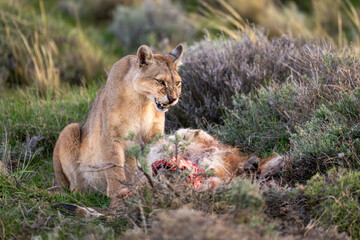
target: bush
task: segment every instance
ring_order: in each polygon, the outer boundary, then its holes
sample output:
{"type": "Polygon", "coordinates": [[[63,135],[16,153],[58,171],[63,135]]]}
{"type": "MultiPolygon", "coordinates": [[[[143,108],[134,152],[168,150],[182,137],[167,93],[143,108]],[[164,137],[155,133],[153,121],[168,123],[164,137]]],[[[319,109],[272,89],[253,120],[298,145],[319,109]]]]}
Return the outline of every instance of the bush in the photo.
{"type": "Polygon", "coordinates": [[[272,75],[284,75],[290,71],[280,61],[293,51],[294,47],[289,44],[290,40],[285,38],[279,39],[275,44],[270,43],[265,36],[261,35],[259,42],[253,42],[248,36],[244,35],[241,40],[237,41],[225,39],[211,40],[207,39],[197,43],[185,50],[183,61],[183,67],[179,70],[183,81],[182,95],[180,104],[171,113],[169,117],[170,122],[174,125],[186,127],[190,126],[195,128],[208,123],[220,123],[222,115],[221,108],[232,108],[232,96],[238,93],[247,93],[252,89],[256,88],[272,75]],[[188,118],[191,113],[192,117],[188,118]]]}
{"type": "Polygon", "coordinates": [[[271,41],[259,31],[255,41],[251,40],[246,34],[240,34],[239,40],[220,39],[216,40],[203,40],[186,49],[183,59],[184,66],[179,70],[183,81],[183,89],[180,103],[167,115],[168,125],[172,127],[191,127],[196,128],[215,123],[222,123],[223,115],[221,110],[233,108],[232,96],[236,94],[248,93],[253,89],[258,89],[261,85],[285,83],[289,81],[295,83],[297,87],[298,99],[303,113],[308,108],[318,108],[325,100],[339,100],[341,92],[348,92],[360,86],[360,61],[353,50],[349,49],[340,53],[333,50],[329,45],[315,41],[306,43],[286,37],[276,38],[271,41]]]}
{"type": "Polygon", "coordinates": [[[282,153],[286,152],[288,149],[290,134],[296,123],[302,120],[307,114],[301,115],[297,111],[299,108],[299,103],[297,98],[298,94],[296,85],[290,83],[282,86],[277,86],[262,88],[255,94],[246,96],[235,95],[233,99],[233,109],[225,111],[224,118],[224,124],[217,127],[216,132],[219,137],[225,142],[240,147],[244,152],[251,153],[255,153],[260,156],[275,152],[282,153]]]}
{"type": "Polygon", "coordinates": [[[125,238],[130,240],[134,239],[176,239],[180,240],[184,239],[202,239],[206,240],[215,239],[239,239],[239,235],[243,239],[250,239],[254,240],[267,239],[274,239],[275,232],[271,232],[273,229],[266,229],[266,224],[256,227],[252,227],[245,224],[235,224],[230,221],[223,219],[219,216],[212,214],[210,215],[200,211],[186,208],[173,211],[166,211],[162,212],[156,216],[156,221],[152,224],[151,228],[147,234],[141,231],[132,230],[125,233],[125,238]]]}
{"type": "MultiPolygon", "coordinates": [[[[162,169],[158,173],[151,181],[143,176],[141,181],[132,183],[133,197],[124,201],[125,205],[122,208],[130,218],[144,227],[144,218],[151,220],[151,214],[162,209],[173,210],[181,208],[186,206],[192,209],[210,213],[224,214],[229,213],[233,216],[240,216],[240,222],[247,222],[253,220],[254,214],[259,214],[259,220],[263,212],[264,200],[258,185],[243,179],[239,179],[229,184],[225,184],[218,188],[212,189],[195,190],[192,185],[188,184],[188,173],[181,170],[173,172],[162,169]]],[[[141,177],[141,173],[137,178],[141,177]]]]}
{"type": "Polygon", "coordinates": [[[334,165],[340,165],[344,167],[356,168],[360,167],[359,161],[360,143],[360,135],[359,116],[360,110],[359,89],[353,94],[342,94],[342,98],[338,102],[330,103],[327,106],[323,105],[318,109],[309,121],[296,127],[296,131],[291,136],[290,142],[291,146],[290,154],[292,159],[286,168],[284,175],[290,180],[295,179],[298,181],[303,181],[308,179],[317,172],[325,172],[334,165]]]}
{"type": "Polygon", "coordinates": [[[360,213],[359,209],[360,189],[360,173],[346,170],[346,169],[338,169],[332,168],[326,175],[322,176],[318,174],[314,176],[311,180],[309,180],[305,186],[304,194],[308,199],[309,208],[311,208],[315,216],[319,218],[324,225],[329,226],[337,226],[339,231],[347,231],[354,239],[358,239],[360,236],[360,213]]]}
{"type": "Polygon", "coordinates": [[[132,49],[137,49],[140,45],[145,44],[158,48],[162,50],[167,47],[176,45],[182,42],[191,42],[197,36],[197,31],[184,12],[180,5],[172,3],[171,1],[167,0],[157,2],[152,0],[149,0],[144,2],[140,5],[128,6],[118,6],[114,14],[114,19],[110,27],[110,31],[116,35],[124,45],[132,49]]]}
{"type": "Polygon", "coordinates": [[[302,87],[294,83],[289,83],[260,89],[256,94],[242,97],[234,96],[234,109],[225,111],[224,125],[219,125],[216,129],[216,133],[223,141],[239,147],[245,152],[265,156],[277,152],[281,154],[289,154],[290,158],[284,170],[283,176],[290,182],[305,181],[318,172],[325,172],[335,165],[352,168],[360,167],[358,162],[360,149],[359,117],[360,113],[360,94],[359,89],[352,90],[355,93],[340,93],[339,97],[332,96],[336,101],[329,101],[323,100],[321,105],[314,104],[317,100],[309,101],[318,95],[310,95],[311,88],[302,87]],[[304,97],[304,93],[310,98],[304,97]],[[309,106],[312,103],[314,107],[309,106]]]}
{"type": "Polygon", "coordinates": [[[223,141],[239,147],[247,153],[265,156],[275,151],[281,154],[289,153],[291,157],[285,169],[284,175],[290,182],[305,181],[318,171],[326,171],[335,164],[357,169],[359,107],[360,67],[359,60],[351,49],[344,51],[341,55],[324,45],[315,42],[306,44],[283,37],[269,42],[263,35],[258,42],[254,43],[246,35],[239,41],[229,40],[200,42],[185,53],[184,66],[180,72],[184,83],[181,101],[167,116],[167,125],[174,128],[180,126],[205,127],[218,134],[223,141]],[[288,53],[278,52],[287,48],[288,53]]]}
{"type": "Polygon", "coordinates": [[[247,180],[243,180],[237,179],[237,181],[233,184],[231,189],[230,192],[230,200],[231,202],[234,206],[236,210],[249,211],[247,212],[253,213],[260,212],[263,210],[264,202],[261,191],[259,190],[259,186],[247,180]]]}

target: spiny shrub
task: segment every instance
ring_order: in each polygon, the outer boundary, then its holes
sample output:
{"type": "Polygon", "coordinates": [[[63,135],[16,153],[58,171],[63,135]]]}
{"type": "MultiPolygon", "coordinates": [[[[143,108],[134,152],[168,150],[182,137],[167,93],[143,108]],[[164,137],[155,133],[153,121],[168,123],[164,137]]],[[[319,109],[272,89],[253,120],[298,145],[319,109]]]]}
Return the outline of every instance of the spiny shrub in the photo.
{"type": "MultiPolygon", "coordinates": [[[[297,122],[302,121],[299,117],[306,117],[306,114],[301,115],[298,98],[298,89],[294,83],[290,83],[282,86],[274,86],[262,88],[255,94],[246,95],[240,96],[236,94],[233,98],[233,109],[226,110],[224,114],[224,124],[217,127],[216,132],[223,141],[239,147],[246,152],[252,153],[256,152],[259,156],[268,153],[277,152],[282,153],[287,151],[289,142],[290,133],[297,122]]],[[[303,109],[307,111],[312,109],[303,109]]]]}
{"type": "Polygon", "coordinates": [[[346,149],[346,144],[342,146],[343,150],[335,149],[336,143],[350,142],[349,137],[338,138],[343,134],[347,136],[345,131],[349,130],[351,136],[356,136],[356,132],[358,128],[359,114],[360,113],[359,90],[353,90],[354,93],[335,93],[340,95],[332,98],[337,101],[315,100],[319,95],[321,96],[323,92],[318,95],[311,94],[311,88],[305,88],[290,82],[285,84],[279,85],[274,84],[268,87],[260,88],[257,93],[244,96],[234,95],[233,110],[226,110],[224,116],[224,125],[219,125],[216,132],[224,141],[240,147],[248,152],[255,152],[259,154],[276,151],[285,152],[289,149],[289,144],[291,139],[292,153],[304,157],[311,152],[313,157],[317,158],[324,148],[340,153],[346,149]],[[329,135],[327,135],[329,131],[334,133],[329,135]],[[319,141],[324,138],[326,142],[319,141]],[[308,150],[310,145],[312,150],[308,150]],[[312,103],[312,107],[308,106],[312,103]]]}
{"type": "Polygon", "coordinates": [[[359,157],[360,147],[360,128],[359,124],[360,104],[360,94],[359,89],[353,94],[342,94],[342,98],[336,102],[330,102],[327,106],[323,105],[317,110],[310,120],[303,124],[299,124],[290,138],[290,150],[291,160],[285,169],[284,175],[291,180],[303,181],[308,179],[317,172],[324,172],[335,165],[340,165],[344,167],[356,168],[360,167],[359,157]]]}
{"type": "Polygon", "coordinates": [[[198,127],[214,123],[222,123],[222,109],[226,108],[233,109],[232,95],[246,93],[267,83],[282,83],[290,80],[296,83],[299,88],[300,99],[303,108],[316,108],[325,101],[338,99],[341,92],[348,92],[360,86],[360,60],[350,48],[342,52],[334,51],[327,43],[317,41],[305,43],[299,40],[293,40],[286,36],[270,40],[260,32],[258,32],[257,40],[253,41],[245,34],[240,34],[239,40],[220,39],[214,40],[203,40],[186,49],[183,59],[184,66],[179,70],[183,81],[181,101],[167,116],[169,126],[176,127],[198,127]]]}
{"type": "Polygon", "coordinates": [[[234,206],[236,210],[243,210],[251,212],[261,212],[262,208],[264,205],[264,200],[258,186],[255,184],[247,180],[242,180],[238,179],[232,186],[231,190],[230,191],[230,200],[231,202],[234,206]]]}
{"type": "Polygon", "coordinates": [[[197,30],[189,20],[181,6],[173,3],[169,0],[159,1],[148,0],[139,5],[129,6],[118,6],[115,12],[113,21],[110,27],[110,31],[116,35],[124,45],[130,48],[135,49],[143,44],[147,44],[162,49],[170,44],[173,46],[186,41],[188,42],[193,40],[196,36],[197,30]]]}
{"type": "Polygon", "coordinates": [[[315,216],[319,218],[324,225],[329,226],[336,226],[340,232],[345,231],[349,233],[354,239],[358,239],[360,236],[360,223],[359,225],[360,217],[359,205],[360,193],[360,173],[341,168],[337,169],[333,168],[325,175],[316,175],[310,180],[309,180],[305,186],[304,194],[309,200],[308,204],[315,216]]]}

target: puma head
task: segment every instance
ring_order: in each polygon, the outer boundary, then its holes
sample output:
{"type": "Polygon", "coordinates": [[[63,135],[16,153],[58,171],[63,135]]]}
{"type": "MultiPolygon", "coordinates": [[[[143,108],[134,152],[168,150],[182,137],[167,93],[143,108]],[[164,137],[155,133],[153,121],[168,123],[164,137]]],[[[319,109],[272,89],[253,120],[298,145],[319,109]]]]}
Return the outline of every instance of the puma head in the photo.
{"type": "Polygon", "coordinates": [[[152,101],[156,109],[161,112],[166,112],[170,106],[174,105],[178,102],[181,91],[181,79],[178,73],[178,68],[183,52],[183,46],[180,44],[169,53],[168,55],[154,54],[148,46],[144,45],[140,46],[137,52],[137,68],[138,73],[133,81],[134,89],[141,94],[142,94],[152,101]]]}

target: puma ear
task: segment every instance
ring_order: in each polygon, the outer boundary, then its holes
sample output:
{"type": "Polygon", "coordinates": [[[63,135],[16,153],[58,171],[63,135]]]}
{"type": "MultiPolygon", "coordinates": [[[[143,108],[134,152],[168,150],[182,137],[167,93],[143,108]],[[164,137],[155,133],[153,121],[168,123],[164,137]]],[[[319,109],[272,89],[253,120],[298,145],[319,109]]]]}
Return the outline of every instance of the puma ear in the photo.
{"type": "Polygon", "coordinates": [[[183,49],[184,50],[182,45],[180,43],[178,46],[171,51],[168,55],[168,56],[172,58],[173,61],[177,66],[180,61],[183,53],[183,49]]]}
{"type": "Polygon", "coordinates": [[[145,65],[148,65],[153,58],[153,54],[151,49],[147,46],[145,45],[141,45],[138,50],[137,52],[138,62],[139,66],[141,67],[145,65]]]}

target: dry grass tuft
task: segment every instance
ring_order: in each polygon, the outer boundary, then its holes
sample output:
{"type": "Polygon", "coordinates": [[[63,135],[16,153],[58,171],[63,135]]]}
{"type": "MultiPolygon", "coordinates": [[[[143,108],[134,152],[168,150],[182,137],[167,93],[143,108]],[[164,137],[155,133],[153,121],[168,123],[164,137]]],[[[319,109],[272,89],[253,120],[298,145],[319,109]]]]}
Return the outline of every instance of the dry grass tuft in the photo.
{"type": "Polygon", "coordinates": [[[307,3],[295,3],[291,0],[284,3],[274,0],[256,0],[252,1],[240,0],[232,0],[228,1],[220,0],[216,0],[209,3],[202,1],[203,6],[200,17],[208,28],[217,30],[237,40],[238,39],[237,30],[245,32],[255,40],[253,33],[248,31],[248,23],[254,23],[264,28],[267,33],[272,37],[287,34],[305,39],[310,39],[314,37],[318,37],[325,38],[335,46],[342,47],[356,46],[359,51],[360,41],[359,35],[360,31],[360,19],[358,14],[359,10],[350,0],[340,1],[342,0],[330,0],[310,1],[308,8],[312,10],[301,10],[297,7],[307,3]]]}
{"type": "Polygon", "coordinates": [[[82,30],[80,26],[72,28],[61,18],[56,20],[46,12],[43,1],[39,1],[39,5],[40,11],[37,15],[35,7],[30,4],[25,4],[18,2],[11,4],[7,4],[1,3],[5,6],[0,11],[0,42],[2,54],[0,58],[1,71],[0,80],[2,86],[10,87],[20,85],[35,87],[43,96],[46,91],[53,91],[59,89],[60,85],[64,83],[69,83],[82,84],[89,81],[93,81],[97,78],[105,76],[105,69],[109,66],[108,62],[113,60],[111,56],[104,57],[102,51],[92,43],[82,30]],[[28,11],[23,11],[21,7],[28,11]]]}

